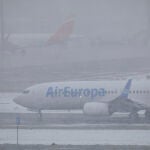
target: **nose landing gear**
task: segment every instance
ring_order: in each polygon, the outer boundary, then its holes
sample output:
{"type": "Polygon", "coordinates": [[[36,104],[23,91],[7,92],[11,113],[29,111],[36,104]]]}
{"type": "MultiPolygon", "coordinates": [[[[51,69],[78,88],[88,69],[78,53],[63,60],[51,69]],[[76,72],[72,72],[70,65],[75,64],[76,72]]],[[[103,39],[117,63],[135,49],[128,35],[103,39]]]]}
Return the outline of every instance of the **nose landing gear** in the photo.
{"type": "Polygon", "coordinates": [[[38,110],[39,120],[40,121],[42,121],[42,110],[38,110]]]}
{"type": "Polygon", "coordinates": [[[139,115],[135,110],[133,113],[132,111],[129,115],[129,118],[134,121],[138,121],[139,119],[139,115]]]}

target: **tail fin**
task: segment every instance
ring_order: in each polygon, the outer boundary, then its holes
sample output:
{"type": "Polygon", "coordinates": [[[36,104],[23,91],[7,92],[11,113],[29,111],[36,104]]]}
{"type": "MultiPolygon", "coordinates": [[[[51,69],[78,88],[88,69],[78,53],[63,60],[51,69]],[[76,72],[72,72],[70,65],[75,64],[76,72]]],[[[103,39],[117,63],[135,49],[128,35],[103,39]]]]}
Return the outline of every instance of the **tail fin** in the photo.
{"type": "Polygon", "coordinates": [[[124,98],[128,98],[128,97],[130,90],[132,82],[132,79],[129,79],[124,88],[120,96],[118,97],[124,98]]]}
{"type": "Polygon", "coordinates": [[[71,18],[69,19],[64,23],[63,23],[59,29],[50,37],[48,41],[50,44],[57,43],[61,42],[67,39],[72,34],[74,26],[74,20],[75,19],[71,18]]]}

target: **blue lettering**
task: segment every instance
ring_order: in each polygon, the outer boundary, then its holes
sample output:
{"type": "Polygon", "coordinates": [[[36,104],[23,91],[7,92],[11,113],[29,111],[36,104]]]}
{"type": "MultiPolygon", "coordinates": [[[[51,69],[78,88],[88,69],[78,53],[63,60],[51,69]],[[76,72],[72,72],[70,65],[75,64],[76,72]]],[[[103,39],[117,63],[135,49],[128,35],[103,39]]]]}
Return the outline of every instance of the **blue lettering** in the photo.
{"type": "Polygon", "coordinates": [[[100,87],[98,94],[100,96],[105,96],[105,89],[101,88],[100,87]]]}
{"type": "Polygon", "coordinates": [[[85,97],[89,97],[90,95],[90,90],[88,88],[83,90],[83,94],[85,97]]]}
{"type": "Polygon", "coordinates": [[[97,96],[98,92],[98,90],[96,89],[91,89],[91,97],[92,99],[97,96]]]}
{"type": "Polygon", "coordinates": [[[93,89],[87,88],[83,89],[83,88],[80,89],[76,88],[66,87],[60,88],[56,86],[53,90],[53,87],[49,87],[46,93],[46,97],[50,97],[48,96],[55,97],[61,96],[68,97],[78,97],[82,96],[87,97],[91,97],[92,99],[98,96],[105,96],[106,92],[104,88],[98,88],[100,89],[92,88],[93,89]]]}
{"type": "Polygon", "coordinates": [[[53,97],[54,96],[53,87],[49,87],[46,93],[46,97],[50,96],[53,97]]]}
{"type": "Polygon", "coordinates": [[[71,93],[70,93],[69,89],[71,88],[69,87],[65,87],[64,90],[64,97],[69,97],[71,93]]]}

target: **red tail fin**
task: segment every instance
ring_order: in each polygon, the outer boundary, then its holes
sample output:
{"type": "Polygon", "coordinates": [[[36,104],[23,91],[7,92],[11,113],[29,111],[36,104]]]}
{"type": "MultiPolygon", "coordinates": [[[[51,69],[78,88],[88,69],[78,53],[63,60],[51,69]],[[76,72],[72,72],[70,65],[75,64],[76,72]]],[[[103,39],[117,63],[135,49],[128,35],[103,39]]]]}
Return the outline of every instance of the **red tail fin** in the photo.
{"type": "Polygon", "coordinates": [[[72,18],[68,20],[63,24],[62,25],[49,39],[49,43],[52,43],[50,44],[54,43],[58,43],[63,41],[69,38],[70,35],[72,34],[74,26],[74,19],[72,18]]]}

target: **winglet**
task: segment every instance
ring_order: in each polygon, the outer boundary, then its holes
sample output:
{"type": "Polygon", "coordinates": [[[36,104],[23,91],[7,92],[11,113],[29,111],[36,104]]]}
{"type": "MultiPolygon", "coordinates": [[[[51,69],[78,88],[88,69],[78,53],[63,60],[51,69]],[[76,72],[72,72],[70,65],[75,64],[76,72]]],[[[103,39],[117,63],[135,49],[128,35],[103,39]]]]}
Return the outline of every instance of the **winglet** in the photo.
{"type": "Polygon", "coordinates": [[[129,92],[131,87],[132,79],[129,79],[122,92],[120,96],[120,97],[124,98],[128,98],[129,92]]]}

